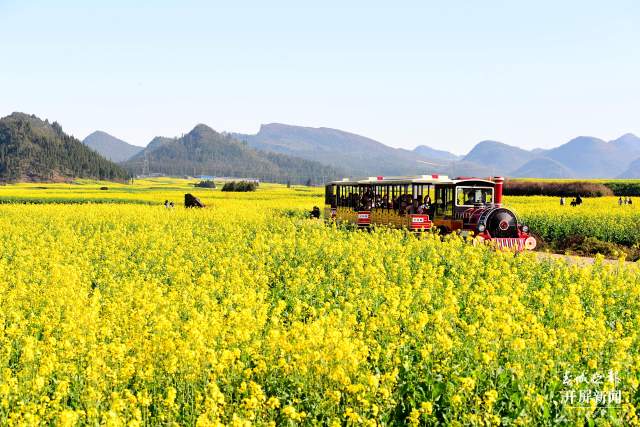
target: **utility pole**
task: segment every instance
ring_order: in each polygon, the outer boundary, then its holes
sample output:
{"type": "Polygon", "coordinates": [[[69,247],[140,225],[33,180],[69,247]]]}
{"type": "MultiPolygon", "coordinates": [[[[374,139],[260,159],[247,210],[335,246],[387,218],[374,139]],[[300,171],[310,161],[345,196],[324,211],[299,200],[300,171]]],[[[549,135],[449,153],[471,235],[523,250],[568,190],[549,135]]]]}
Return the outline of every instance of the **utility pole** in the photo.
{"type": "Polygon", "coordinates": [[[143,164],[143,168],[142,175],[145,176],[150,176],[150,169],[148,157],[148,154],[145,150],[145,154],[143,164]]]}

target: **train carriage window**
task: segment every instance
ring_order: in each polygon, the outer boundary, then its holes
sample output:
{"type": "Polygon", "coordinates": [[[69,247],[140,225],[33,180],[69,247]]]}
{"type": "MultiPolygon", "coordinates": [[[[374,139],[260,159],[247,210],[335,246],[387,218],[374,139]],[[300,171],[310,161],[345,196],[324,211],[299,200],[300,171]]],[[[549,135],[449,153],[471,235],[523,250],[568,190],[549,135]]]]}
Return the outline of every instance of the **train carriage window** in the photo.
{"type": "Polygon", "coordinates": [[[351,198],[350,197],[351,202],[350,206],[353,210],[354,209],[356,208],[357,200],[357,188],[354,186],[350,186],[350,190],[351,198]]]}
{"type": "Polygon", "coordinates": [[[349,200],[348,197],[348,187],[346,186],[342,186],[342,207],[348,207],[349,200]]]}
{"type": "Polygon", "coordinates": [[[453,216],[453,188],[450,186],[436,186],[436,192],[435,190],[436,198],[436,215],[441,216],[453,216]]]}
{"type": "Polygon", "coordinates": [[[396,207],[396,186],[394,185],[390,185],[389,188],[389,195],[390,209],[395,209],[396,207]]]}
{"type": "Polygon", "coordinates": [[[404,215],[412,212],[411,203],[411,191],[410,193],[411,186],[408,184],[401,184],[400,187],[400,193],[398,199],[398,214],[404,215]]]}
{"type": "Polygon", "coordinates": [[[341,202],[340,206],[344,208],[345,207],[349,207],[349,201],[350,203],[349,196],[349,187],[345,185],[341,185],[343,186],[340,186],[340,198],[341,202]]]}
{"type": "Polygon", "coordinates": [[[489,187],[456,187],[456,206],[473,206],[477,204],[489,204],[493,202],[493,189],[489,187]]]}
{"type": "Polygon", "coordinates": [[[325,186],[325,205],[329,205],[333,208],[337,207],[336,194],[336,187],[338,187],[334,184],[330,184],[325,186]]]}
{"type": "Polygon", "coordinates": [[[374,200],[373,187],[368,184],[364,184],[361,186],[362,192],[362,198],[361,202],[362,206],[365,211],[369,211],[372,209],[374,200]]]}
{"type": "Polygon", "coordinates": [[[352,206],[353,210],[359,210],[360,196],[359,191],[359,187],[354,185],[353,187],[352,185],[352,195],[353,193],[352,202],[352,206]]]}
{"type": "Polygon", "coordinates": [[[380,190],[381,192],[380,196],[381,198],[380,203],[382,208],[387,209],[388,207],[388,186],[384,185],[385,186],[380,186],[380,190]]]}
{"type": "Polygon", "coordinates": [[[342,206],[344,207],[348,207],[349,205],[349,197],[348,186],[344,185],[346,186],[342,186],[342,206]]]}
{"type": "Polygon", "coordinates": [[[383,200],[384,204],[384,206],[388,211],[390,208],[390,187],[389,185],[385,185],[383,186],[384,196],[383,200]]]}
{"type": "Polygon", "coordinates": [[[431,191],[432,193],[432,186],[429,184],[415,184],[413,191],[413,201],[412,206],[414,213],[421,214],[428,214],[433,215],[432,208],[434,208],[434,204],[432,202],[431,191]]]}
{"type": "Polygon", "coordinates": [[[381,188],[379,185],[375,185],[371,188],[373,188],[373,192],[372,209],[376,209],[381,207],[381,199],[382,201],[381,194],[381,188]]]}
{"type": "Polygon", "coordinates": [[[352,186],[353,196],[352,203],[352,207],[354,210],[358,210],[359,208],[360,199],[359,188],[358,186],[352,186]]]}
{"type": "Polygon", "coordinates": [[[350,185],[349,188],[349,206],[352,210],[353,209],[355,202],[355,200],[356,196],[354,191],[353,190],[353,185],[350,185]]]}
{"type": "Polygon", "coordinates": [[[378,193],[377,186],[378,185],[373,185],[370,187],[371,199],[371,208],[373,209],[377,208],[377,201],[376,203],[378,193]]]}

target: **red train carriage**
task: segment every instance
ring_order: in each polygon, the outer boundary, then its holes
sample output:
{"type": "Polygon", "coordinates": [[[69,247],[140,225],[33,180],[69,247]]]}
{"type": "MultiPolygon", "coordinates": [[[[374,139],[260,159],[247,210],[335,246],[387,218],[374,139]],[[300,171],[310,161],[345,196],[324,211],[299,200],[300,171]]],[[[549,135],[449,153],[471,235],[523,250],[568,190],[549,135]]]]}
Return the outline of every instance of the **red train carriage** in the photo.
{"type": "Polygon", "coordinates": [[[380,225],[404,228],[418,232],[435,228],[442,233],[458,232],[464,235],[473,233],[477,240],[491,242],[497,246],[517,250],[534,249],[537,241],[530,234],[527,226],[519,224],[516,215],[510,210],[502,206],[502,192],[503,178],[498,177],[488,180],[473,178],[461,178],[451,179],[443,175],[423,175],[411,177],[371,177],[367,179],[354,181],[346,180],[330,182],[326,187],[325,200],[325,218],[337,221],[356,224],[360,227],[368,227],[372,225],[380,225]]]}

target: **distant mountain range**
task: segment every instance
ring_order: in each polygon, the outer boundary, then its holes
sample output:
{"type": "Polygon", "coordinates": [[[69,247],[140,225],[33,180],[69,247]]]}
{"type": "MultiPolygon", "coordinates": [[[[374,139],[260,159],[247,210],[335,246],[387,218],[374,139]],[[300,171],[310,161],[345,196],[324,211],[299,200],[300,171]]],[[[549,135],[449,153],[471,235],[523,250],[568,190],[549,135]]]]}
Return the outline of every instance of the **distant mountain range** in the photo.
{"type": "Polygon", "coordinates": [[[564,179],[571,178],[575,178],[575,173],[564,165],[554,160],[548,158],[540,157],[539,158],[535,158],[529,161],[511,173],[511,176],[518,177],[532,177],[555,178],[564,179]]]}
{"type": "Polygon", "coordinates": [[[283,154],[256,150],[239,141],[229,134],[219,133],[205,125],[199,124],[187,134],[179,138],[157,137],[146,147],[121,165],[134,174],[158,173],[176,176],[186,175],[191,176],[205,175],[258,178],[264,181],[320,184],[326,180],[335,179],[344,174],[334,168],[320,163],[283,154]]]}
{"type": "Polygon", "coordinates": [[[640,178],[640,138],[630,133],[608,142],[591,136],[579,136],[556,148],[528,150],[490,140],[480,142],[467,154],[463,156],[421,145],[412,150],[393,148],[369,138],[335,129],[302,127],[275,123],[262,125],[257,134],[221,133],[201,124],[180,138],[156,137],[144,148],[135,146],[101,131],[94,132],[82,142],[64,133],[60,125],[23,113],[14,113],[0,120],[0,181],[51,181],[81,177],[101,179],[126,179],[130,174],[203,175],[253,177],[268,181],[317,184],[330,179],[384,175],[404,175],[442,173],[452,176],[479,176],[502,175],[509,177],[556,178],[640,178]],[[119,162],[119,166],[107,159],[119,162]]]}
{"type": "Polygon", "coordinates": [[[257,135],[233,134],[236,138],[246,142],[250,146],[258,150],[280,153],[317,161],[321,163],[345,170],[351,176],[384,175],[405,175],[423,173],[434,168],[419,161],[433,160],[408,150],[392,148],[372,139],[351,133],[329,128],[311,128],[274,123],[261,126],[257,135]]]}
{"type": "Polygon", "coordinates": [[[514,177],[571,178],[610,178],[623,177],[633,161],[640,158],[640,138],[632,134],[625,134],[619,138],[609,142],[594,137],[582,136],[575,138],[560,146],[549,150],[539,149],[528,151],[515,147],[493,142],[489,144],[485,142],[479,144],[463,159],[485,165],[501,174],[514,177]]]}
{"type": "MultiPolygon", "coordinates": [[[[353,177],[381,175],[402,175],[444,173],[453,176],[467,175],[474,176],[504,175],[510,177],[569,178],[610,178],[635,176],[640,173],[638,162],[633,162],[640,158],[640,138],[630,133],[609,142],[593,137],[580,136],[556,148],[527,150],[500,142],[487,140],[480,142],[467,154],[463,156],[421,145],[412,150],[393,148],[367,137],[331,128],[315,128],[273,123],[261,126],[259,132],[255,135],[231,133],[229,138],[241,141],[257,152],[279,154],[315,162],[330,167],[333,172],[353,177]]],[[[107,139],[101,132],[100,140],[109,141],[108,148],[101,147],[95,141],[95,137],[84,139],[86,143],[102,154],[114,159],[136,157],[128,153],[132,146],[116,138],[107,139]]],[[[149,144],[149,148],[171,138],[156,138],[149,144]]]]}
{"type": "Polygon", "coordinates": [[[628,168],[624,173],[619,176],[620,178],[633,179],[640,179],[640,158],[631,163],[628,168]]]}
{"type": "Polygon", "coordinates": [[[16,181],[63,181],[74,178],[82,178],[116,180],[124,180],[128,178],[128,173],[122,168],[88,148],[76,139],[64,133],[61,126],[56,122],[50,123],[35,116],[22,113],[15,113],[0,119],[0,180],[9,182],[16,181]]]}
{"type": "Polygon", "coordinates": [[[102,131],[95,131],[84,139],[83,143],[106,158],[115,162],[121,162],[129,159],[144,149],[141,147],[129,144],[102,131]]]}
{"type": "Polygon", "coordinates": [[[482,141],[475,146],[463,159],[468,162],[484,166],[491,169],[494,174],[503,174],[507,171],[510,171],[518,169],[534,157],[530,152],[517,147],[512,146],[496,141],[482,141]]]}
{"type": "Polygon", "coordinates": [[[460,160],[461,157],[447,151],[435,149],[425,145],[420,145],[414,148],[413,152],[425,158],[436,160],[449,161],[455,161],[460,160]]]}
{"type": "Polygon", "coordinates": [[[626,172],[633,160],[640,158],[640,139],[631,133],[610,142],[591,137],[578,137],[556,148],[547,150],[543,149],[527,150],[495,141],[481,141],[466,155],[461,157],[449,152],[435,149],[422,145],[411,151],[392,148],[368,138],[334,129],[301,127],[278,124],[262,125],[257,135],[236,135],[256,149],[288,153],[342,167],[353,176],[382,175],[405,175],[437,172],[452,175],[486,176],[491,175],[503,175],[511,177],[566,178],[615,178],[632,172],[626,172]]]}

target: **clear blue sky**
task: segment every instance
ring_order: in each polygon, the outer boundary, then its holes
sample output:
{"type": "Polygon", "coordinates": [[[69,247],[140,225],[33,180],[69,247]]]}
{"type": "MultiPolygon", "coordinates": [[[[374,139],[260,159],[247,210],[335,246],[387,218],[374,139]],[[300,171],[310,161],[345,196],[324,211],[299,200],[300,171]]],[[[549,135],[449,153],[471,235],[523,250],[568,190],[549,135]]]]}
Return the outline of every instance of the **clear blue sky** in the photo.
{"type": "Polygon", "coordinates": [[[481,139],[493,139],[527,148],[556,146],[577,135],[592,135],[609,140],[627,132],[640,133],[640,2],[634,1],[397,1],[319,1],[136,2],[113,0],[104,3],[59,0],[55,2],[0,0],[0,116],[19,110],[60,122],[65,130],[81,138],[98,128],[137,145],[146,145],[154,135],[177,136],[201,122],[220,130],[255,133],[262,123],[279,122],[309,126],[325,126],[356,132],[394,146],[411,148],[421,143],[463,154],[481,139]]]}

